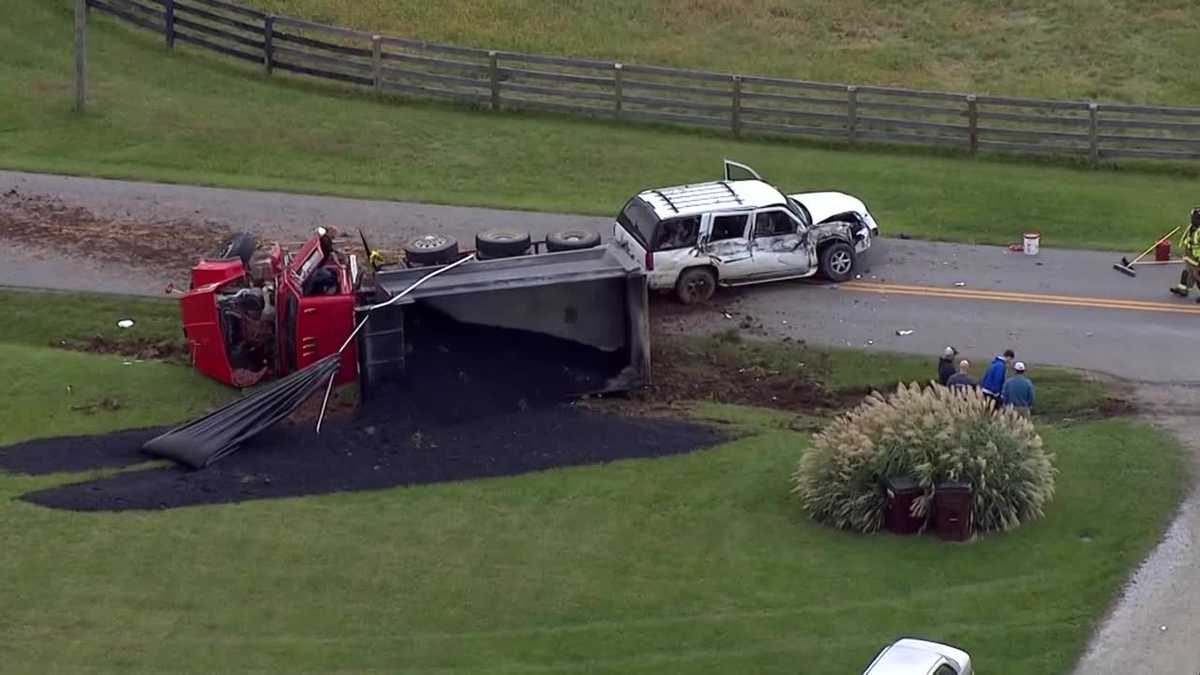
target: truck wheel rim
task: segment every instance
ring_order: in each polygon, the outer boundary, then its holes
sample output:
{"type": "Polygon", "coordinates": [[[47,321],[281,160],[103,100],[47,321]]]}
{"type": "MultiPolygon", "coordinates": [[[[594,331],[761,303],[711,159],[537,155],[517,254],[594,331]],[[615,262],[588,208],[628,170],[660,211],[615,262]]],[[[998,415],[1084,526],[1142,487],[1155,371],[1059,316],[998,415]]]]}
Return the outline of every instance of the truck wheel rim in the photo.
{"type": "Polygon", "coordinates": [[[413,248],[420,249],[432,249],[440,247],[445,244],[445,240],[440,237],[431,235],[416,239],[411,244],[413,248]]]}
{"type": "Polygon", "coordinates": [[[707,294],[709,286],[708,279],[701,277],[699,278],[694,278],[687,283],[687,291],[694,297],[702,297],[707,294]]]}
{"type": "Polygon", "coordinates": [[[844,274],[850,271],[852,265],[852,261],[849,254],[844,251],[836,251],[831,257],[830,262],[830,266],[833,272],[837,274],[844,274]]]}

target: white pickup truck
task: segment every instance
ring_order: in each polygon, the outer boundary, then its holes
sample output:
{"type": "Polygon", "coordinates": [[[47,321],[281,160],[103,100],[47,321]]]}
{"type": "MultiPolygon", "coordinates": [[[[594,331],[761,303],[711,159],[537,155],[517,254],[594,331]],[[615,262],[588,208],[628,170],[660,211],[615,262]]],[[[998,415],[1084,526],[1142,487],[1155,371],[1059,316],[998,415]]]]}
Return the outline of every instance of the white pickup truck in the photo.
{"type": "Polygon", "coordinates": [[[836,282],[851,278],[858,255],[867,250],[878,233],[878,226],[861,199],[839,192],[784,194],[747,165],[725,160],[725,180],[642,191],[626,203],[614,224],[614,240],[646,268],[650,289],[673,290],[684,304],[707,301],[719,286],[734,286],[808,277],[819,273],[836,282]]]}

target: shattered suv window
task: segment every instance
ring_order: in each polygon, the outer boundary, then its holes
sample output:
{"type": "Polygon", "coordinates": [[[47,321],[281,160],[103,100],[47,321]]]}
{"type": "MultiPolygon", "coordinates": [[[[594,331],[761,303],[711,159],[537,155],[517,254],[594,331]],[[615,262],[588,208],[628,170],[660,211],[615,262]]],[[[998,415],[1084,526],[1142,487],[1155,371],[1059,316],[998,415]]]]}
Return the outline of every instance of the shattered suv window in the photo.
{"type": "Polygon", "coordinates": [[[755,237],[768,237],[795,234],[797,230],[797,223],[785,212],[781,210],[759,212],[755,218],[755,237]]]}
{"type": "Polygon", "coordinates": [[[700,216],[680,218],[665,220],[660,223],[658,229],[658,236],[655,242],[654,250],[659,251],[690,247],[697,244],[700,222],[700,216]]]}
{"type": "Polygon", "coordinates": [[[648,248],[650,243],[654,240],[655,230],[659,221],[652,208],[640,199],[635,197],[628,202],[617,218],[618,223],[628,231],[644,246],[648,248]]]}
{"type": "Polygon", "coordinates": [[[713,218],[712,223],[710,241],[718,241],[739,238],[744,236],[748,216],[744,213],[739,215],[719,216],[713,218]]]}

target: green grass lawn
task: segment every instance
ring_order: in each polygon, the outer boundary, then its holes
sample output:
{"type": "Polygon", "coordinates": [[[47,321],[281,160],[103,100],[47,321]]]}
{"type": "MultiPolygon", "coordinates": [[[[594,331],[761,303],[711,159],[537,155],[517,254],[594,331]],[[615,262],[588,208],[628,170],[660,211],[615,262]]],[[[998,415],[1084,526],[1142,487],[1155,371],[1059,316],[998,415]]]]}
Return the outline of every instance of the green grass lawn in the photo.
{"type": "Polygon", "coordinates": [[[605,0],[589,2],[477,0],[469,3],[377,0],[338,3],[327,0],[247,0],[250,6],[374,32],[481,47],[593,57],[635,63],[687,66],[727,72],[780,75],[812,80],[893,85],[1011,95],[1113,99],[1183,104],[1200,102],[1200,73],[1186,56],[1200,37],[1200,8],[1186,0],[1069,0],[1064,2],[917,0],[884,3],[867,0],[605,0]]]}
{"type": "MultiPolygon", "coordinates": [[[[695,414],[736,425],[751,435],[691,455],[549,471],[511,478],[139,513],[74,513],[45,509],[12,499],[28,491],[77,479],[66,475],[27,477],[0,473],[0,579],[0,670],[31,672],[730,673],[857,673],[885,642],[901,634],[923,635],[967,645],[984,673],[1066,673],[1119,585],[1155,541],[1185,487],[1181,451],[1164,433],[1126,419],[1041,428],[1061,470],[1056,497],[1043,520],[1012,533],[958,546],[927,538],[864,537],[828,530],[809,521],[789,494],[789,475],[808,442],[777,412],[708,404],[695,414]]],[[[220,389],[169,363],[122,366],[119,357],[64,353],[37,346],[54,329],[7,333],[0,340],[0,373],[12,392],[4,409],[21,411],[0,426],[0,441],[172,420],[220,389]],[[64,420],[43,392],[66,381],[102,386],[107,394],[130,401],[127,418],[101,413],[64,420]]],[[[97,304],[91,317],[87,296],[66,307],[61,296],[0,296],[31,323],[53,326],[41,313],[73,316],[65,331],[86,331],[133,307],[146,317],[169,317],[170,305],[97,304]]],[[[929,364],[899,357],[849,371],[850,351],[829,354],[831,385],[854,387],[917,377],[929,364]]],[[[1048,405],[1066,406],[1070,394],[1047,392],[1048,405]]]]}
{"type": "Polygon", "coordinates": [[[0,34],[0,88],[6,95],[0,110],[0,167],[115,177],[606,215],[614,215],[629,195],[645,187],[703,180],[718,176],[722,156],[748,161],[785,189],[844,189],[864,197],[887,234],[986,243],[1009,243],[1031,228],[1042,231],[1044,245],[1139,250],[1184,219],[1196,200],[1196,179],[1187,175],[1069,168],[1045,163],[932,155],[922,151],[849,151],[767,139],[736,141],[719,134],[538,115],[500,114],[427,104],[372,101],[371,96],[278,77],[267,79],[259,70],[183,48],[169,53],[158,37],[94,13],[91,41],[91,108],[83,118],[71,114],[70,3],[10,0],[0,34]]]}

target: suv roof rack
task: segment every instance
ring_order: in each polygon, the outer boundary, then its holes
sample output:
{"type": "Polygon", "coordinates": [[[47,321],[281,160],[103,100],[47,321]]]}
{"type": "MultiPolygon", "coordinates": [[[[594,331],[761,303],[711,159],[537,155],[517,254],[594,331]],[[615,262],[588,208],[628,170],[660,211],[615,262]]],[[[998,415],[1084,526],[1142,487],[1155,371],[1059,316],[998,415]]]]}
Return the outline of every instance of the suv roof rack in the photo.
{"type": "Polygon", "coordinates": [[[661,199],[663,203],[675,213],[679,213],[681,209],[705,206],[740,206],[744,204],[740,195],[725,180],[663,189],[649,190],[649,194],[661,199]]]}

